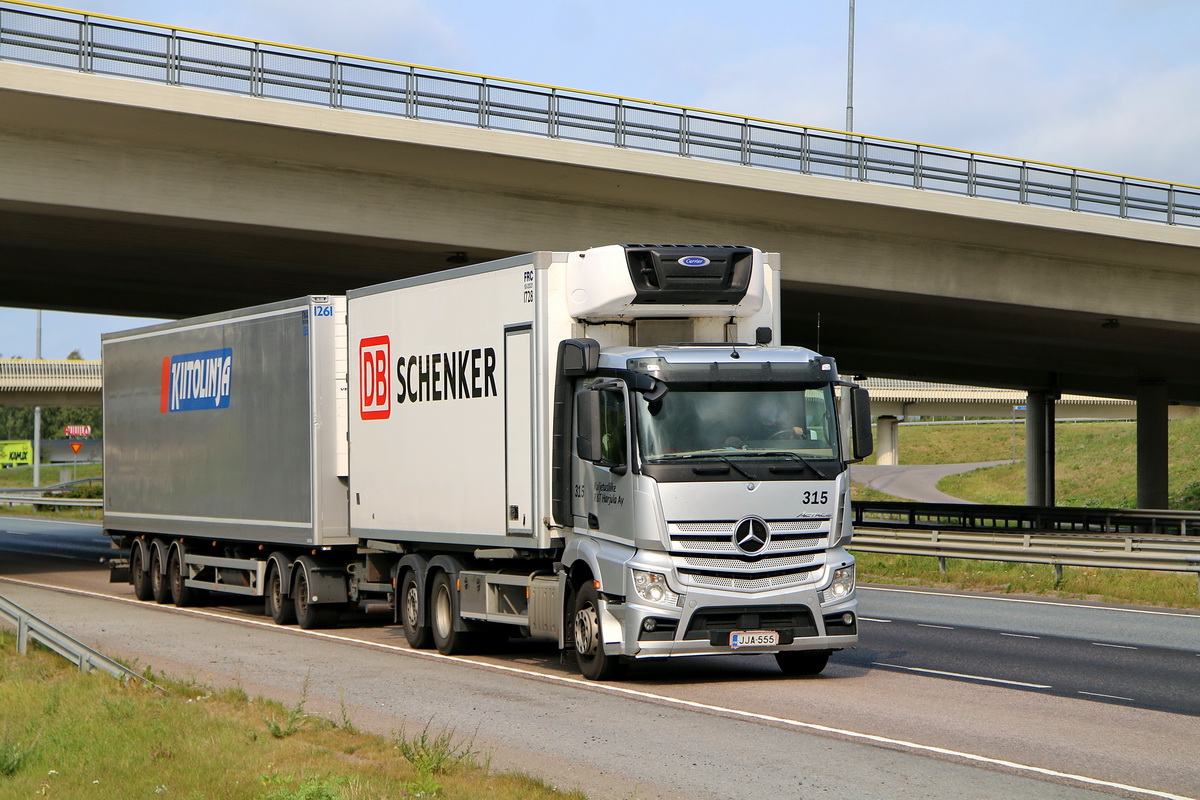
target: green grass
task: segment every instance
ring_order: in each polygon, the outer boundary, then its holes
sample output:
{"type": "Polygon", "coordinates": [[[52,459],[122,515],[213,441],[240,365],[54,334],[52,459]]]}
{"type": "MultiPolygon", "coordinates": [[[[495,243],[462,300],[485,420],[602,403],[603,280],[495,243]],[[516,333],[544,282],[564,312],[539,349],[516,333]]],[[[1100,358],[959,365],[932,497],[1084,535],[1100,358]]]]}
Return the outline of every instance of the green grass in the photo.
{"type": "MultiPolygon", "coordinates": [[[[941,491],[963,499],[990,504],[1023,504],[1025,500],[1024,428],[1019,422],[1014,428],[1012,424],[901,426],[899,435],[901,464],[941,464],[1007,460],[1016,456],[1019,462],[947,477],[937,484],[941,491]]],[[[1136,505],[1136,422],[1081,422],[1056,424],[1056,503],[1061,506],[1131,508],[1136,505]]],[[[1169,422],[1169,507],[1181,509],[1200,509],[1200,416],[1169,422]]]]}
{"type": "MultiPolygon", "coordinates": [[[[102,509],[98,507],[54,507],[39,505],[11,505],[0,501],[0,516],[30,516],[43,519],[59,519],[94,522],[102,519],[102,509]]],[[[42,487],[59,483],[60,470],[67,470],[69,480],[102,477],[103,465],[98,463],[86,463],[73,467],[69,465],[42,465],[40,481],[42,487]]],[[[28,488],[32,486],[33,468],[26,466],[0,470],[0,488],[28,488]]],[[[64,496],[98,496],[95,488],[99,484],[88,484],[92,491],[71,491],[64,496]]]]}
{"type": "Polygon", "coordinates": [[[940,571],[936,556],[910,556],[855,552],[859,581],[869,583],[1077,599],[1129,605],[1200,609],[1197,574],[1187,573],[1063,566],[1061,582],[1050,565],[955,559],[946,559],[946,572],[940,571]]]}
{"type": "Polygon", "coordinates": [[[562,793],[529,776],[491,773],[470,739],[445,728],[408,737],[403,732],[387,738],[360,733],[342,721],[330,721],[295,708],[248,697],[238,689],[215,691],[196,684],[152,676],[164,693],[135,682],[121,683],[101,673],[82,674],[60,657],[31,645],[28,656],[17,656],[12,634],[0,633],[0,797],[88,798],[94,800],[161,797],[194,800],[373,800],[410,797],[583,800],[579,793],[562,793]],[[267,721],[293,728],[285,737],[272,736],[267,721]]]}

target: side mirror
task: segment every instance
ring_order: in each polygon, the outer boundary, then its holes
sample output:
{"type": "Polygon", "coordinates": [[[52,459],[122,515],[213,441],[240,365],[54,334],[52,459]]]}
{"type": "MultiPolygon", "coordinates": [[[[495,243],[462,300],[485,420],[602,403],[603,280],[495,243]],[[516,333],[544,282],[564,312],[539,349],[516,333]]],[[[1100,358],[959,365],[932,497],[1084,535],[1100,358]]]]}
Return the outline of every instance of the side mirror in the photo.
{"type": "Polygon", "coordinates": [[[852,453],[854,461],[860,461],[871,455],[873,450],[872,420],[869,394],[867,390],[860,387],[853,387],[851,399],[852,429],[853,443],[852,453]]]}
{"type": "Polygon", "coordinates": [[[596,340],[588,338],[562,340],[559,344],[558,358],[559,374],[565,377],[587,377],[593,375],[598,368],[600,353],[600,345],[596,340]]]}

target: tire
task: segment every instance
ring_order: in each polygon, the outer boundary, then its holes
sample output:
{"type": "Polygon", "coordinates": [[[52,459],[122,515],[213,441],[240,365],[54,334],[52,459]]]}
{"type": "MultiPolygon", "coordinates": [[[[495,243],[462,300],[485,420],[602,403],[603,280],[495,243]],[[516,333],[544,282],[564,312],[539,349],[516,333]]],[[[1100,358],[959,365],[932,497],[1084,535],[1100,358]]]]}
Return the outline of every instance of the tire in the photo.
{"type": "Polygon", "coordinates": [[[264,599],[265,613],[270,616],[275,623],[281,625],[289,625],[297,623],[297,616],[294,598],[284,594],[284,580],[282,571],[274,561],[269,571],[264,592],[264,599]]]}
{"type": "Polygon", "coordinates": [[[404,572],[400,584],[401,589],[398,598],[401,621],[405,637],[410,647],[414,649],[430,649],[433,645],[432,631],[429,625],[420,623],[420,612],[424,603],[420,590],[420,585],[415,571],[410,569],[404,572]]]}
{"type": "Polygon", "coordinates": [[[296,619],[302,629],[308,630],[328,628],[335,626],[339,617],[339,606],[332,604],[314,604],[309,601],[310,593],[306,570],[299,563],[294,570],[294,577],[292,598],[296,619]]]}
{"type": "Polygon", "coordinates": [[[151,547],[150,568],[150,575],[151,597],[157,604],[166,604],[172,601],[170,589],[162,563],[162,548],[156,547],[151,547]]]}
{"type": "Polygon", "coordinates": [[[775,653],[777,663],[784,674],[794,676],[814,676],[820,674],[824,669],[833,651],[787,651],[775,653]]]}
{"type": "Polygon", "coordinates": [[[140,601],[147,601],[153,598],[153,590],[151,584],[151,577],[146,564],[146,551],[144,546],[136,543],[132,548],[130,559],[130,576],[135,597],[140,601]]]}
{"type": "Polygon", "coordinates": [[[467,652],[472,644],[472,638],[469,633],[455,630],[456,615],[454,610],[453,591],[450,577],[444,572],[438,571],[431,582],[429,607],[428,611],[433,642],[439,652],[444,655],[459,655],[467,652]]]}
{"type": "Polygon", "coordinates": [[[201,591],[184,585],[184,575],[182,567],[182,549],[175,548],[169,553],[166,580],[169,586],[171,599],[177,607],[187,607],[197,605],[201,599],[201,591]]]}
{"type": "Polygon", "coordinates": [[[582,675],[589,680],[600,681],[618,679],[624,671],[624,663],[619,656],[605,655],[603,649],[602,624],[599,611],[599,596],[592,582],[588,581],[579,587],[574,600],[572,619],[577,665],[582,675]]]}

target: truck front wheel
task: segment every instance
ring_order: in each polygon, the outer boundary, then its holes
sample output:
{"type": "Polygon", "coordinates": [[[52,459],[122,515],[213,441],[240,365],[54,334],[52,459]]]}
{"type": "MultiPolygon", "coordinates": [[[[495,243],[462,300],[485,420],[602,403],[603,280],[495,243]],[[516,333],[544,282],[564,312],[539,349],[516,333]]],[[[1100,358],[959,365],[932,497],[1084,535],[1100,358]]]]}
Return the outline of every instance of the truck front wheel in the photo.
{"type": "Polygon", "coordinates": [[[624,664],[618,656],[606,655],[603,651],[603,639],[599,607],[599,597],[592,581],[587,581],[579,588],[575,597],[573,618],[575,647],[578,666],[582,675],[591,680],[599,681],[617,679],[623,671],[624,664]]]}
{"type": "Polygon", "coordinates": [[[422,600],[419,582],[415,571],[410,569],[404,572],[401,582],[400,601],[400,613],[404,634],[409,645],[414,649],[429,649],[432,645],[432,634],[429,625],[421,623],[422,600]]]}
{"type": "Polygon", "coordinates": [[[832,651],[789,651],[779,652],[774,655],[781,670],[787,675],[798,676],[811,676],[820,674],[826,666],[832,651]]]}

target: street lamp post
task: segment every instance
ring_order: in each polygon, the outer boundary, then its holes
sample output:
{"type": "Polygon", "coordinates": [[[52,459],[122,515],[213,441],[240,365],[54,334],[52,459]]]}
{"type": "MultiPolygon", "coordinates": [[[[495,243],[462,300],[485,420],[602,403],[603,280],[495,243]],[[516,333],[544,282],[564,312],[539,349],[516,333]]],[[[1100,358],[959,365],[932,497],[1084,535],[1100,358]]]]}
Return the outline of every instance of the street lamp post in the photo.
{"type": "MultiPolygon", "coordinates": [[[[33,488],[40,488],[41,436],[41,406],[34,406],[33,454],[33,488]]],[[[42,356],[41,348],[42,332],[42,310],[36,310],[36,327],[35,360],[41,360],[42,356]]]]}

